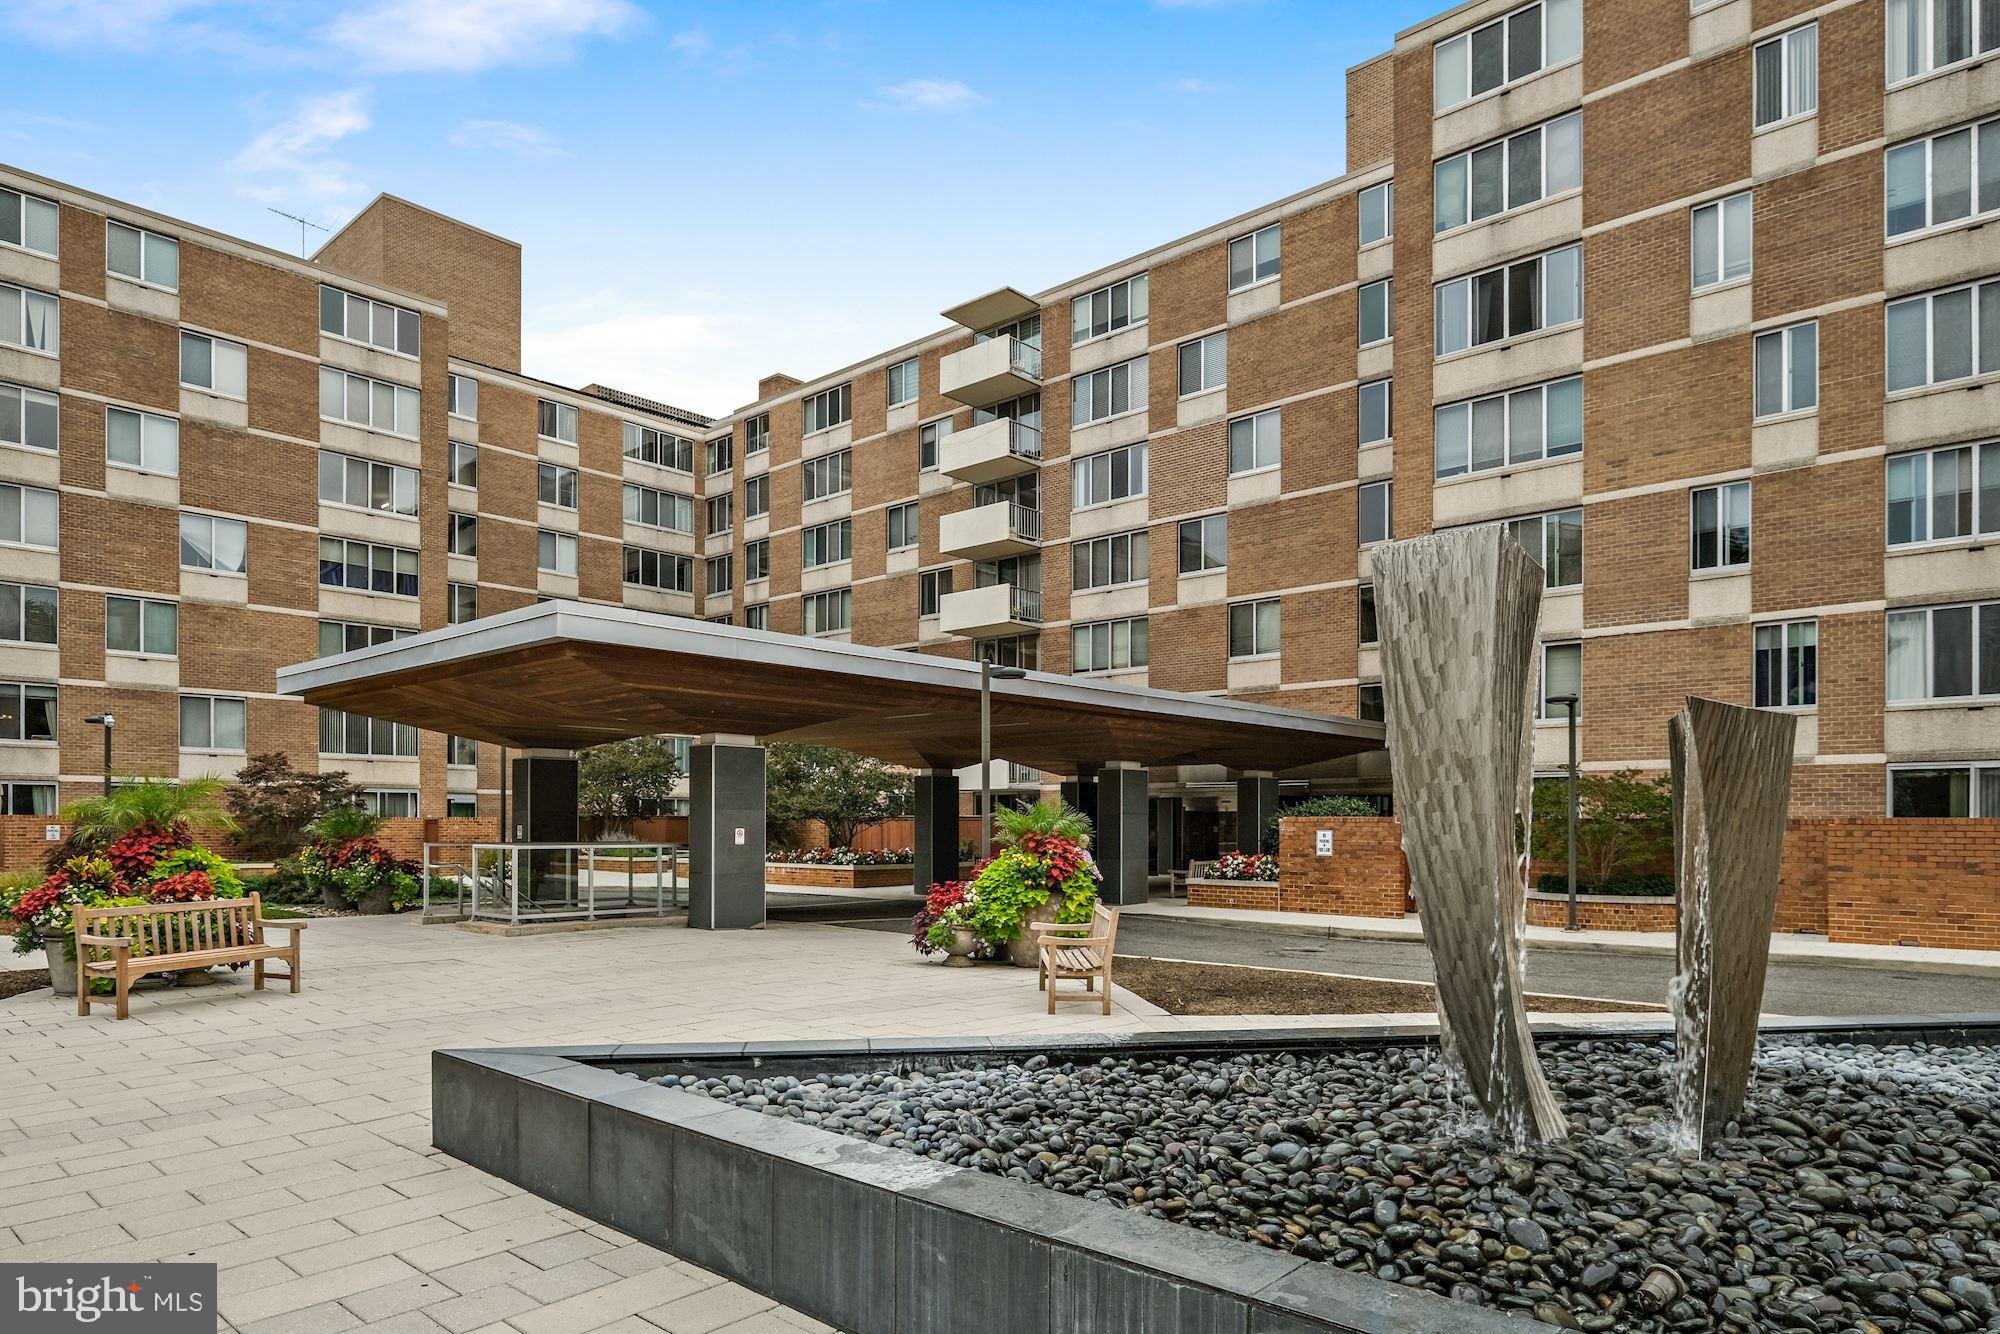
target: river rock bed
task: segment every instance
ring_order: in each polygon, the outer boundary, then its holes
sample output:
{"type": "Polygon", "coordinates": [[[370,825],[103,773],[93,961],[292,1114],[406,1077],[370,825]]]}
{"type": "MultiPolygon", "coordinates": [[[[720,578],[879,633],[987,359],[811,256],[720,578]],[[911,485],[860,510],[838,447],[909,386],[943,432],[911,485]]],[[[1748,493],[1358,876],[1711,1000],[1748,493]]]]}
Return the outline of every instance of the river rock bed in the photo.
{"type": "Polygon", "coordinates": [[[1743,1122],[1705,1159],[1681,1150],[1669,1121],[1671,1050],[1659,1041],[1587,1040],[1541,1048],[1550,1083],[1569,1114],[1572,1140],[1518,1152],[1492,1142],[1453,1095],[1436,1049],[1421,1046],[1208,1058],[1138,1055],[917,1071],[754,1077],[663,1076],[660,1083],[948,1162],[1027,1181],[1569,1329],[1595,1330],[2000,1331],[2000,1048],[1765,1043],[1743,1122]],[[1655,1263],[1681,1275],[1686,1294],[1658,1313],[1643,1313],[1633,1295],[1655,1263]]]}

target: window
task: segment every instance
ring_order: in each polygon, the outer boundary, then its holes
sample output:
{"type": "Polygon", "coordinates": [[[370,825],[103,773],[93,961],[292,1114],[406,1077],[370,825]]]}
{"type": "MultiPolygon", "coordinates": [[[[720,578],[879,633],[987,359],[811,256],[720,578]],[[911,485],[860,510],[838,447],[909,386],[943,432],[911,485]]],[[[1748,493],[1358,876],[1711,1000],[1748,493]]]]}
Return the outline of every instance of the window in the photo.
{"type": "Polygon", "coordinates": [[[1545,589],[1581,587],[1583,575],[1583,526],[1582,509],[1578,507],[1514,520],[1507,522],[1508,531],[1543,568],[1545,589]]]}
{"type": "Polygon", "coordinates": [[[744,607],[744,626],[754,630],[769,631],[769,604],[757,604],[744,607]]]}
{"type": "Polygon", "coordinates": [[[324,755],[348,755],[360,757],[416,757],[418,748],[417,728],[340,710],[321,708],[319,750],[324,755]]]}
{"type": "Polygon", "coordinates": [[[1817,27],[1812,23],[1756,45],[1753,51],[1754,85],[1754,126],[1758,128],[1817,111],[1817,27]]]}
{"type": "Polygon", "coordinates": [[[1435,289],[1436,355],[1441,357],[1473,347],[1572,323],[1582,318],[1581,246],[1574,245],[1539,256],[1438,284],[1435,289]]]}
{"type": "Polygon", "coordinates": [[[445,818],[462,818],[467,819],[476,818],[478,809],[477,794],[448,792],[445,801],[445,818]]]}
{"type": "Polygon", "coordinates": [[[625,482],[623,486],[623,515],[626,522],[684,533],[693,533],[693,502],[691,497],[625,482]]]}
{"type": "Polygon", "coordinates": [[[886,376],[887,406],[891,408],[916,401],[918,395],[918,359],[912,358],[887,368],[886,376]]]}
{"type": "Polygon", "coordinates": [[[1890,456],[1886,462],[1887,545],[1891,548],[2000,532],[2000,443],[1993,442],[1890,456]]]}
{"type": "Polygon", "coordinates": [[[323,620],[318,623],[318,651],[321,656],[332,656],[394,641],[414,635],[415,630],[363,623],[323,620]]]}
{"type": "Polygon", "coordinates": [[[347,588],[353,591],[415,597],[419,592],[418,557],[414,550],[323,536],[319,540],[319,582],[322,586],[347,588]]]}
{"type": "Polygon", "coordinates": [[[641,548],[625,546],[623,583],[663,591],[692,593],[692,558],[687,556],[641,548]]]}
{"type": "MultiPolygon", "coordinates": [[[[49,816],[57,814],[57,786],[53,783],[19,782],[0,782],[0,811],[10,815],[26,815],[49,816]]],[[[0,685],[0,698],[4,698],[5,687],[0,685]]]]}
{"type": "Polygon", "coordinates": [[[1817,621],[1804,621],[1756,626],[1754,632],[1754,706],[1762,708],[1809,707],[1816,705],[1817,645],[1817,621]]]}
{"type": "Polygon", "coordinates": [[[1076,592],[1092,591],[1143,582],[1148,579],[1148,533],[1143,529],[1072,543],[1072,589],[1076,592]]]}
{"type": "Polygon", "coordinates": [[[413,516],[418,513],[418,474],[415,469],[382,463],[321,449],[318,464],[318,495],[322,503],[372,510],[383,513],[413,516]]]}
{"type": "Polygon", "coordinates": [[[156,473],[175,474],[178,468],[178,419],[109,406],[106,419],[106,448],[108,463],[156,473]]]}
{"type": "Polygon", "coordinates": [[[1228,609],[1228,657],[1235,659],[1277,654],[1280,647],[1280,604],[1278,599],[1271,598],[1250,602],[1231,603],[1228,609]]]}
{"type": "Polygon", "coordinates": [[[12,444],[53,451],[59,447],[59,399],[55,394],[22,386],[0,383],[0,444],[12,444]]]}
{"type": "Polygon", "coordinates": [[[1359,345],[1366,346],[1389,339],[1392,335],[1391,280],[1385,279],[1363,285],[1358,291],[1358,320],[1357,337],[1359,345]]]}
{"type": "Polygon", "coordinates": [[[706,499],[705,530],[707,536],[716,536],[730,532],[733,528],[733,497],[727,494],[706,499]]]}
{"type": "Polygon", "coordinates": [[[745,560],[744,578],[746,582],[768,579],[770,572],[770,541],[766,538],[746,543],[744,548],[745,560]]]}
{"type": "Polygon", "coordinates": [[[1379,629],[1374,585],[1370,583],[1362,583],[1357,587],[1357,637],[1359,646],[1371,646],[1379,643],[1379,629]]]}
{"type": "Polygon", "coordinates": [[[387,818],[415,818],[418,813],[418,795],[414,789],[363,789],[360,793],[360,805],[369,812],[387,818]]]}
{"type": "Polygon", "coordinates": [[[939,614],[942,598],[952,592],[953,572],[948,568],[921,571],[919,582],[919,618],[933,617],[939,614]]]}
{"type": "Polygon", "coordinates": [[[180,698],[180,747],[184,749],[234,751],[243,751],[246,747],[246,702],[243,698],[185,695],[180,698]]]}
{"type": "Polygon", "coordinates": [[[1885,214],[1887,235],[1891,238],[2000,211],[2000,118],[1887,150],[1885,165],[1885,214]]]}
{"type": "Polygon", "coordinates": [[[478,618],[478,590],[476,585],[456,582],[448,584],[447,624],[462,624],[478,618]]]}
{"type": "Polygon", "coordinates": [[[574,468],[541,461],[538,465],[538,499],[541,504],[574,510],[577,506],[578,471],[574,468]]]}
{"type": "Polygon", "coordinates": [[[744,424],[745,437],[744,452],[745,457],[765,452],[769,446],[769,413],[762,413],[747,419],[744,424]]]}
{"type": "Polygon", "coordinates": [[[1439,233],[1524,207],[1581,185],[1581,112],[1571,114],[1437,162],[1434,167],[1434,232],[1439,233]]]}
{"type": "Polygon", "coordinates": [[[10,189],[0,188],[0,245],[15,246],[54,258],[59,254],[59,207],[54,202],[10,189]]]}
{"type": "Polygon", "coordinates": [[[1691,568],[1696,571],[1743,568],[1749,565],[1751,557],[1751,484],[1746,481],[1692,491],[1691,546],[1691,568]]]}
{"type": "Polygon", "coordinates": [[[109,652],[172,657],[178,654],[178,604],[173,602],[114,595],[106,596],[106,647],[109,652]]]}
{"type": "Polygon", "coordinates": [[[420,395],[416,389],[371,379],[322,365],[320,372],[321,403],[320,414],[324,420],[343,421],[366,428],[415,439],[420,433],[420,395]]]}
{"type": "Polygon", "coordinates": [[[1231,476],[1279,467],[1280,459],[1281,409],[1272,408],[1248,417],[1232,420],[1228,427],[1228,469],[1231,476]]]}
{"type": "Polygon", "coordinates": [[[1361,191],[1357,200],[1358,213],[1359,245],[1366,246],[1387,239],[1393,234],[1394,218],[1394,182],[1386,182],[1361,191]]]}
{"type": "Polygon", "coordinates": [[[1465,101],[1574,59],[1581,53],[1581,0],[1546,0],[1524,7],[1480,27],[1436,44],[1434,51],[1434,111],[1443,112],[1465,101]]]}
{"type": "Polygon", "coordinates": [[[1248,235],[1233,239],[1228,245],[1228,282],[1230,291],[1236,291],[1279,276],[1281,262],[1279,225],[1273,224],[1248,235]]]}
{"type": "Polygon", "coordinates": [[[1749,277],[1752,269],[1752,199],[1749,191],[1692,209],[1692,283],[1694,290],[1749,277]]]}
{"type": "Polygon", "coordinates": [[[803,598],[804,632],[808,635],[828,634],[848,630],[851,626],[851,592],[848,588],[809,594],[803,598]]]}
{"type": "Polygon", "coordinates": [[[1817,406],[1817,322],[1809,322],[1760,334],[1755,337],[1755,415],[1760,418],[1810,410],[1817,406]]]}
{"type": "Polygon", "coordinates": [[[801,536],[802,567],[809,570],[823,565],[845,561],[851,559],[851,519],[843,519],[803,529],[801,536]]]}
{"type": "Polygon", "coordinates": [[[1435,411],[1434,450],[1435,476],[1445,478],[1573,454],[1582,448],[1582,386],[1580,376],[1548,384],[1441,407],[1435,411]]]}
{"type": "Polygon", "coordinates": [[[1887,700],[1892,703],[2000,697],[2000,601],[1892,610],[1887,615],[1887,700]]]}
{"type": "Polygon", "coordinates": [[[107,221],[106,262],[108,272],[172,291],[178,290],[179,252],[177,239],[131,227],[114,221],[107,221]]]}
{"type": "Polygon", "coordinates": [[[1383,687],[1380,682],[1361,684],[1357,686],[1356,716],[1360,721],[1385,721],[1385,711],[1383,699],[1383,687]]]}
{"type": "MultiPolygon", "coordinates": [[[[1975,6],[1970,0],[1887,0],[1887,81],[1892,85],[2000,48],[2000,11],[1988,0],[1975,6]]],[[[2000,805],[1993,812],[2000,815],[2000,805]]]]}
{"type": "Polygon", "coordinates": [[[55,490],[10,484],[0,484],[0,543],[56,550],[59,544],[59,495],[55,490]]]}
{"type": "Polygon", "coordinates": [[[1111,418],[1135,410],[1144,410],[1147,405],[1147,357],[1141,356],[1119,364],[1073,378],[1071,382],[1072,398],[1072,425],[1082,425],[1111,418]]]}
{"type": "Polygon", "coordinates": [[[191,513],[181,513],[179,520],[180,564],[183,568],[229,574],[244,574],[247,570],[247,527],[241,520],[191,513]]]}
{"type": "Polygon", "coordinates": [[[1148,274],[1140,274],[1072,299],[1072,343],[1079,344],[1148,321],[1148,274]]]}
{"type": "Polygon", "coordinates": [[[1144,441],[1119,448],[1076,458],[1072,461],[1073,507],[1078,509],[1144,495],[1147,491],[1147,448],[1144,441]]]}
{"type": "Polygon", "coordinates": [[[477,445],[460,442],[450,442],[448,459],[449,477],[450,484],[476,488],[478,483],[478,449],[477,445]]]}
{"type": "Polygon", "coordinates": [[[1357,528],[1359,546],[1367,546],[1390,539],[1392,535],[1391,514],[1392,484],[1387,481],[1364,483],[1357,490],[1358,517],[1357,528]]]}
{"type": "Polygon", "coordinates": [[[541,437],[574,444],[578,442],[579,419],[577,408],[571,405],[538,399],[538,433],[541,437]]]}
{"type": "Polygon", "coordinates": [[[691,440],[626,421],[623,425],[623,453],[626,458],[687,473],[693,470],[693,444],[691,440]]]}
{"type": "Polygon", "coordinates": [[[851,487],[851,450],[841,450],[834,453],[805,460],[802,466],[802,501],[809,502],[848,492],[851,487]]]}
{"type": "Polygon", "coordinates": [[[59,592],[53,587],[0,581],[0,643],[56,645],[58,632],[59,592]]]}
{"type": "Polygon", "coordinates": [[[0,741],[52,742],[56,739],[57,711],[57,686],[10,682],[0,684],[0,741]]]}
{"type": "Polygon", "coordinates": [[[1227,564],[1227,514],[1217,514],[1180,522],[1178,530],[1178,551],[1179,573],[1183,575],[1198,574],[1225,568],[1227,564]]]}
{"type": "Polygon", "coordinates": [[[323,333],[412,357],[420,355],[420,317],[416,312],[323,285],[320,294],[320,326],[323,333]]]}
{"type": "Polygon", "coordinates": [[[447,735],[447,763],[451,765],[466,766],[477,765],[477,742],[471,739],[454,735],[447,735]]]}
{"type": "Polygon", "coordinates": [[[1035,633],[975,640],[974,646],[974,661],[995,665],[1035,670],[1039,668],[1038,637],[1035,633]]]}
{"type": "Polygon", "coordinates": [[[1581,719],[1582,650],[1580,642],[1544,644],[1542,648],[1542,666],[1537,718],[1541,719],[1567,722],[1571,716],[1571,706],[1549,703],[1553,697],[1575,696],[1574,717],[1581,719]]]}
{"type": "Polygon", "coordinates": [[[851,420],[850,384],[843,384],[809,396],[802,400],[802,434],[807,435],[826,430],[851,420]]]}
{"type": "Polygon", "coordinates": [[[447,403],[449,415],[469,420],[476,420],[478,415],[478,382],[470,377],[449,373],[447,380],[447,403]]]}
{"type": "Polygon", "coordinates": [[[2000,371],[2000,278],[1981,283],[1891,302],[1886,305],[1886,388],[1890,392],[2000,371]]]}
{"type": "Polygon", "coordinates": [[[952,433],[953,425],[950,417],[922,425],[919,434],[919,471],[931,471],[939,468],[940,456],[940,441],[952,433]]]}
{"type": "Polygon", "coordinates": [[[470,514],[453,512],[448,514],[448,555],[477,558],[478,540],[477,516],[470,514]]]}
{"type": "Polygon", "coordinates": [[[712,475],[729,470],[733,465],[733,441],[731,437],[725,436],[707,441],[705,447],[706,473],[712,475]]]}
{"type": "Polygon", "coordinates": [[[1179,393],[1183,397],[1222,387],[1226,384],[1227,352],[1227,332],[1223,331],[1180,345],[1179,350],[1179,393]]]}
{"type": "Polygon", "coordinates": [[[15,346],[53,356],[60,353],[60,308],[57,296],[0,283],[0,344],[15,346]]]}
{"type": "Polygon", "coordinates": [[[744,516],[747,520],[767,516],[770,508],[770,483],[767,474],[745,479],[744,488],[744,516]]]}
{"type": "Polygon", "coordinates": [[[915,547],[919,539],[919,507],[916,501],[889,506],[886,512],[887,548],[892,551],[915,547]]]}
{"type": "Polygon", "coordinates": [[[575,534],[538,529],[537,542],[537,569],[542,572],[574,576],[577,572],[578,540],[575,534]]]}
{"type": "Polygon", "coordinates": [[[1072,627],[1072,674],[1078,674],[1146,667],[1149,660],[1149,621],[1144,617],[1130,618],[1081,624],[1072,627]]]}
{"type": "Polygon", "coordinates": [[[1393,439],[1392,412],[1392,385],[1390,380],[1383,379],[1360,385],[1357,394],[1357,409],[1359,429],[1359,443],[1365,445],[1393,439]]]}
{"type": "Polygon", "coordinates": [[[710,596],[728,594],[733,586],[733,562],[731,554],[725,554],[710,558],[705,561],[705,583],[706,593],[710,596]]]}
{"type": "Polygon", "coordinates": [[[204,389],[221,396],[242,399],[247,394],[247,350],[244,345],[183,330],[180,334],[180,381],[182,385],[204,389]]]}

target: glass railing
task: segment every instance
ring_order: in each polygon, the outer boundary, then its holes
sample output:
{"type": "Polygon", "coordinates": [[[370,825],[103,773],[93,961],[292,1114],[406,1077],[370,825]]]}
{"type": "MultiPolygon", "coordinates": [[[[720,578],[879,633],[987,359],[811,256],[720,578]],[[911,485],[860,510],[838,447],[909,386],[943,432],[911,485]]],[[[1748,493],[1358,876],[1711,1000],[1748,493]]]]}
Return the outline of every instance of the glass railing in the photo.
{"type": "Polygon", "coordinates": [[[613,843],[467,843],[425,843],[423,852],[424,914],[513,923],[664,915],[687,907],[686,848],[669,844],[613,843]]]}

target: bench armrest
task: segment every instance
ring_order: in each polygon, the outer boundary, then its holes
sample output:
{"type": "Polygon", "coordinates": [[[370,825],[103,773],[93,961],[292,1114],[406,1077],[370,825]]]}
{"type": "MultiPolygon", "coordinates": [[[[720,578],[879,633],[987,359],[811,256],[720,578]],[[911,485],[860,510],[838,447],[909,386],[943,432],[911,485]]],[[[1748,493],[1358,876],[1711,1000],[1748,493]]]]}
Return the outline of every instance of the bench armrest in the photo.
{"type": "Polygon", "coordinates": [[[296,932],[304,929],[307,925],[307,921],[294,919],[267,919],[260,917],[255,920],[255,924],[260,928],[268,928],[273,927],[296,932]]]}
{"type": "Polygon", "coordinates": [[[1032,933],[1041,934],[1056,932],[1073,932],[1090,930],[1092,924],[1088,922],[1068,923],[1029,922],[1026,929],[1032,933]]]}
{"type": "Polygon", "coordinates": [[[134,943],[132,938],[124,937],[112,937],[83,933],[77,933],[76,942],[80,945],[130,949],[134,943]]]}
{"type": "Polygon", "coordinates": [[[1044,947],[1053,946],[1057,947],[1104,946],[1109,945],[1109,937],[1095,937],[1081,938],[1066,936],[1043,935],[1038,942],[1044,947]]]}

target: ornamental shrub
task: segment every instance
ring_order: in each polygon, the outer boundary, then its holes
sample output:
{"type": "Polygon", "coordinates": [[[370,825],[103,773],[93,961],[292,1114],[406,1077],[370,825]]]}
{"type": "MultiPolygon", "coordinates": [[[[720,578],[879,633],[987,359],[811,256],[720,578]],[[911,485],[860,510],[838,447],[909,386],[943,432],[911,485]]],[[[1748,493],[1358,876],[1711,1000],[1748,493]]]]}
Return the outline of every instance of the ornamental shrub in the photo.
{"type": "Polygon", "coordinates": [[[215,887],[207,875],[201,870],[190,870],[163,876],[148,881],[145,886],[146,896],[151,902],[191,902],[211,900],[215,897],[215,887]]]}
{"type": "Polygon", "coordinates": [[[978,938],[997,946],[1019,939],[1025,924],[1054,894],[1060,898],[1055,918],[1061,922],[1088,922],[1097,897],[1099,877],[1089,853],[1080,843],[1066,836],[1027,829],[1019,832],[1014,846],[1002,852],[977,869],[969,886],[967,901],[958,908],[954,924],[970,927],[978,938]]]}
{"type": "Polygon", "coordinates": [[[242,898],[247,891],[235,868],[227,859],[207,848],[196,846],[173,851],[159,858],[151,873],[154,880],[189,872],[198,872],[204,875],[213,887],[213,897],[221,899],[242,898]]]}
{"type": "Polygon", "coordinates": [[[192,842],[185,825],[168,828],[145,826],[120,835],[105,848],[103,855],[111,864],[118,876],[127,883],[135,885],[151,877],[157,862],[170,853],[189,848],[192,842]]]}

